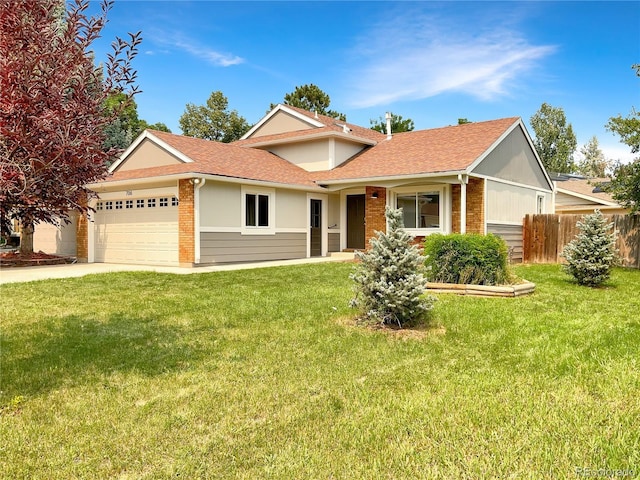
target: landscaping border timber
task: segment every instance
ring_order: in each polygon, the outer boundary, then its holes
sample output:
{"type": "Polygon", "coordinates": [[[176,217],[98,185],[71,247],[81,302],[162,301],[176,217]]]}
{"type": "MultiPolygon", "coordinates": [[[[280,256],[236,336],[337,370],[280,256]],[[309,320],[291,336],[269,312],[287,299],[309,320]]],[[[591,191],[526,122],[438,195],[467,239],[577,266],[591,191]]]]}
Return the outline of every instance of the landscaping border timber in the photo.
{"type": "Polygon", "coordinates": [[[490,286],[483,285],[461,284],[438,283],[431,282],[427,283],[428,293],[451,293],[461,295],[486,296],[491,297],[515,297],[533,293],[535,289],[535,284],[530,282],[514,285],[490,286]]]}

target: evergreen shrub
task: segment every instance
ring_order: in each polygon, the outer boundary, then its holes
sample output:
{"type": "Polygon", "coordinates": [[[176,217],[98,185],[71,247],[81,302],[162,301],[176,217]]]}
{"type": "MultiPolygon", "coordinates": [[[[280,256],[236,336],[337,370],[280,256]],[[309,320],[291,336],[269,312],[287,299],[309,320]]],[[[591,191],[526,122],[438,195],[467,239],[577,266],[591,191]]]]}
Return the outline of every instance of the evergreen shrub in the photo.
{"type": "Polygon", "coordinates": [[[568,244],[564,248],[560,255],[566,259],[567,264],[563,266],[566,272],[572,275],[581,285],[596,286],[607,280],[610,276],[611,268],[618,263],[618,254],[615,246],[616,240],[615,232],[611,231],[614,223],[607,223],[601,212],[597,209],[594,214],[584,215],[583,220],[576,223],[581,232],[568,244]]]}
{"type": "Polygon", "coordinates": [[[429,277],[431,281],[443,283],[487,285],[498,285],[508,283],[510,276],[508,270],[508,248],[503,239],[492,234],[485,235],[473,234],[434,234],[426,237],[424,244],[424,253],[427,257],[424,263],[430,268],[429,277]]]}
{"type": "Polygon", "coordinates": [[[376,232],[376,236],[369,241],[370,250],[355,253],[359,262],[350,277],[354,282],[355,295],[351,302],[351,306],[360,309],[362,313],[359,319],[366,323],[404,326],[413,323],[418,323],[425,320],[435,301],[435,297],[425,294],[426,286],[424,259],[417,246],[413,244],[413,237],[403,229],[402,210],[387,207],[385,213],[388,227],[387,232],[376,232]]]}

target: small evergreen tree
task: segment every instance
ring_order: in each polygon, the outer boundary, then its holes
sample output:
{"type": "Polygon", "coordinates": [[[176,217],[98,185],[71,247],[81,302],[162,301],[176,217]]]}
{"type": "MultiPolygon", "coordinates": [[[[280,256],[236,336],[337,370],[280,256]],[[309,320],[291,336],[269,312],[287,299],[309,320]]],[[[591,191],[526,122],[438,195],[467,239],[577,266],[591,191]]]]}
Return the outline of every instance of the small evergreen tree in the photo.
{"type": "Polygon", "coordinates": [[[617,263],[616,238],[615,232],[610,232],[614,223],[607,223],[600,211],[596,209],[595,213],[584,216],[582,221],[577,222],[580,233],[568,244],[564,248],[561,255],[568,261],[564,267],[565,271],[570,274],[582,285],[597,286],[609,278],[611,268],[617,263]]]}
{"type": "Polygon", "coordinates": [[[434,297],[425,295],[426,280],[421,271],[424,267],[424,258],[420,253],[417,246],[412,244],[413,237],[403,229],[402,210],[387,207],[385,214],[388,224],[388,233],[376,232],[376,237],[370,240],[370,249],[365,252],[357,252],[356,256],[360,261],[355,271],[350,277],[355,283],[354,289],[355,295],[351,302],[351,307],[360,308],[362,312],[362,320],[373,323],[384,324],[396,324],[401,327],[409,322],[422,320],[433,307],[434,297]]]}

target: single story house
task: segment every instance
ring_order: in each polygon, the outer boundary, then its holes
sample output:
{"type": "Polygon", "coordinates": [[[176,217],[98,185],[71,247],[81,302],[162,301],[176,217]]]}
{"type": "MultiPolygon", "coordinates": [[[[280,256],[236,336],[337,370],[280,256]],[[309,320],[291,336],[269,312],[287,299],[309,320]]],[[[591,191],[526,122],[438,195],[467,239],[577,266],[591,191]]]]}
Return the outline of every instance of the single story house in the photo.
{"type": "Polygon", "coordinates": [[[601,211],[605,214],[626,214],[630,211],[616,202],[611,195],[600,188],[599,184],[609,182],[608,178],[597,178],[593,179],[581,178],[561,178],[554,179],[555,188],[554,190],[555,198],[554,202],[556,214],[587,214],[592,213],[597,209],[601,211]]]}
{"type": "MultiPolygon", "coordinates": [[[[76,235],[76,255],[80,261],[190,266],[232,262],[303,258],[365,248],[377,230],[385,230],[384,206],[403,207],[405,228],[418,238],[434,233],[467,232],[499,234],[513,247],[515,259],[521,258],[523,216],[532,213],[553,212],[553,185],[537,155],[522,120],[516,117],[403,133],[383,133],[290,106],[278,105],[235,143],[225,144],[147,129],[110,168],[109,178],[89,186],[99,195],[88,218],[79,217],[72,227],[76,235]]],[[[58,232],[55,236],[68,239],[69,235],[58,232]]]]}

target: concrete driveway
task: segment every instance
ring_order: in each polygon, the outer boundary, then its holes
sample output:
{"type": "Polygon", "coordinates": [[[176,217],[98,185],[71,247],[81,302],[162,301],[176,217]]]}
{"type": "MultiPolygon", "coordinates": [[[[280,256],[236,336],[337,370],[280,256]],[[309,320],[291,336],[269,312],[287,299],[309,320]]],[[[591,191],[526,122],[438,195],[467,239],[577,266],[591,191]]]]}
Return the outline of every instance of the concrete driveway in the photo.
{"type": "Polygon", "coordinates": [[[341,253],[325,257],[318,257],[290,260],[228,264],[189,268],[137,265],[94,263],[82,263],[59,265],[24,267],[10,267],[0,269],[0,284],[14,283],[63,278],[80,277],[91,274],[130,271],[148,271],[183,275],[188,274],[247,269],[300,264],[342,261],[348,261],[353,259],[353,254],[341,253]]]}

